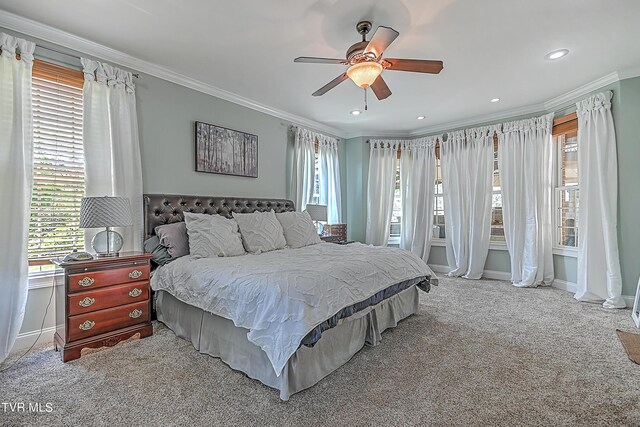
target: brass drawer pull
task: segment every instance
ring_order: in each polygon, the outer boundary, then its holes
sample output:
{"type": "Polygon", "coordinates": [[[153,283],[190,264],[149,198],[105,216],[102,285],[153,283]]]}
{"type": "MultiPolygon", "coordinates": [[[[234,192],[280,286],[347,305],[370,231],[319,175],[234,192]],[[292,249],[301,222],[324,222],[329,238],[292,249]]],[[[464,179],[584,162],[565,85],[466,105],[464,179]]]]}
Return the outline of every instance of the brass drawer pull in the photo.
{"type": "Polygon", "coordinates": [[[91,297],[85,297],[85,298],[78,302],[81,307],[89,307],[95,303],[95,299],[91,297]]]}
{"type": "Polygon", "coordinates": [[[142,271],[138,270],[134,270],[129,273],[129,277],[133,279],[136,279],[142,276],[142,271]]]}
{"type": "Polygon", "coordinates": [[[92,285],[95,281],[96,280],[90,277],[84,277],[84,278],[78,281],[78,285],[83,287],[87,287],[92,285]]]}
{"type": "Polygon", "coordinates": [[[140,296],[143,292],[141,289],[137,288],[133,288],[129,293],[129,296],[135,298],[140,296]]]}
{"type": "Polygon", "coordinates": [[[79,325],[79,328],[84,331],[85,331],[89,330],[95,326],[95,322],[94,321],[86,320],[86,321],[79,325]]]}
{"type": "Polygon", "coordinates": [[[134,318],[139,318],[143,313],[144,312],[138,309],[134,309],[133,311],[129,313],[129,317],[134,318]]]}

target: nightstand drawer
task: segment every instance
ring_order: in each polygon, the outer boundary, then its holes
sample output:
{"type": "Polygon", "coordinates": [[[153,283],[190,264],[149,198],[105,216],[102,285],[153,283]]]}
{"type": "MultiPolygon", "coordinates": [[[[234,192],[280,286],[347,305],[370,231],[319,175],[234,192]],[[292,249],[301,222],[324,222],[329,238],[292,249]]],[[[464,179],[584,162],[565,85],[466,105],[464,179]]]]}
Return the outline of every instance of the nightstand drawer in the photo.
{"type": "Polygon", "coordinates": [[[69,340],[72,341],[88,337],[133,325],[149,321],[149,300],[126,305],[74,316],[70,316],[67,323],[68,327],[69,340]]]}
{"type": "Polygon", "coordinates": [[[121,268],[88,272],[79,274],[72,274],[68,276],[68,284],[70,292],[85,291],[91,289],[138,281],[149,280],[149,264],[145,265],[134,265],[121,268]]]}
{"type": "Polygon", "coordinates": [[[68,295],[68,309],[69,315],[75,315],[133,303],[135,302],[147,300],[149,296],[149,288],[148,281],[143,282],[135,282],[130,284],[120,285],[89,291],[76,293],[68,295]]]}

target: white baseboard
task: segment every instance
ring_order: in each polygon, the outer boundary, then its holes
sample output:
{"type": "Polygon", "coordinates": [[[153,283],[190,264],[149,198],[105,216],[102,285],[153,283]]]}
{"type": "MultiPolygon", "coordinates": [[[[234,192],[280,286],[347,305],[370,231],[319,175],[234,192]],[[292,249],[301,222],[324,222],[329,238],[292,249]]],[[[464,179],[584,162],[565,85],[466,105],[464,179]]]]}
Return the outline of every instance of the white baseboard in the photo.
{"type": "Polygon", "coordinates": [[[56,330],[55,326],[42,329],[42,333],[38,339],[40,332],[39,330],[22,333],[18,335],[15,342],[11,352],[22,351],[26,350],[33,345],[38,345],[43,344],[52,343],[54,339],[54,335],[56,330]]]}
{"type": "Polygon", "coordinates": [[[576,283],[570,282],[564,280],[558,279],[554,279],[552,286],[552,287],[569,292],[574,293],[576,292],[576,283]]]}
{"type": "MultiPolygon", "coordinates": [[[[510,272],[506,272],[490,270],[483,270],[483,278],[495,280],[510,281],[511,277],[510,272]]],[[[554,279],[552,287],[558,289],[572,293],[575,293],[577,284],[573,282],[569,282],[561,279],[554,279]]],[[[450,269],[447,265],[429,264],[429,267],[436,273],[443,274],[447,274],[450,269]]],[[[635,297],[627,295],[622,295],[628,308],[633,308],[635,297]]]]}
{"type": "MultiPolygon", "coordinates": [[[[497,271],[491,270],[483,270],[483,277],[489,279],[496,280],[509,281],[511,278],[511,274],[508,272],[497,271]]],[[[435,273],[446,274],[451,270],[448,265],[429,264],[429,266],[435,273]]]]}

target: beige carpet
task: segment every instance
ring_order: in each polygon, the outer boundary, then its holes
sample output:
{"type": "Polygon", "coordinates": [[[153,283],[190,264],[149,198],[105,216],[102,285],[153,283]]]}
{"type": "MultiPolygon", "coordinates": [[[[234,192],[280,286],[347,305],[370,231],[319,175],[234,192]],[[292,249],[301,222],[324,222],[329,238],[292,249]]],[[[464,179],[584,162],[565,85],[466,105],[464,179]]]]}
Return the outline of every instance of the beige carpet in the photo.
{"type": "Polygon", "coordinates": [[[177,338],[162,325],[157,325],[155,336],[96,353],[64,365],[51,349],[41,349],[27,356],[8,372],[0,373],[0,402],[51,403],[52,413],[31,414],[3,412],[0,405],[0,425],[198,426],[221,425],[356,426],[360,425],[509,426],[539,425],[558,426],[640,425],[640,367],[629,361],[614,330],[634,330],[629,311],[607,311],[596,305],[576,303],[567,292],[551,289],[518,289],[504,282],[443,279],[430,295],[422,294],[420,312],[384,334],[381,346],[363,349],[351,361],[311,389],[295,395],[286,403],[279,401],[277,392],[232,370],[219,360],[197,353],[188,342],[177,338]]]}

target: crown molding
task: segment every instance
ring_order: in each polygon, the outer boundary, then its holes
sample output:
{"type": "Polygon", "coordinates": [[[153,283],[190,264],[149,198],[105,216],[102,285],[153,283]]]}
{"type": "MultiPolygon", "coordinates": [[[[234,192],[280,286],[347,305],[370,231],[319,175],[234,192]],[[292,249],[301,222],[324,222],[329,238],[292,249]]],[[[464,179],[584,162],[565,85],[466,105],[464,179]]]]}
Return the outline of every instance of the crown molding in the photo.
{"type": "Polygon", "coordinates": [[[79,52],[84,55],[91,56],[104,60],[201,92],[284,120],[298,125],[310,127],[337,137],[344,138],[344,131],[319,122],[277,109],[231,92],[181,74],[160,65],[137,58],[125,53],[80,37],[64,31],[41,23],[0,9],[0,26],[21,33],[79,52]]]}
{"type": "Polygon", "coordinates": [[[524,115],[536,113],[548,113],[559,107],[569,105],[577,99],[613,83],[623,80],[640,76],[640,67],[623,71],[615,71],[551,99],[543,103],[531,105],[490,114],[434,125],[408,132],[402,132],[391,134],[385,133],[368,134],[360,133],[348,134],[348,138],[363,137],[363,136],[376,137],[416,137],[469,127],[476,125],[494,122],[524,115]]]}
{"type": "Polygon", "coordinates": [[[588,94],[608,85],[616,82],[620,80],[619,73],[615,71],[611,73],[585,84],[575,89],[558,96],[544,103],[545,110],[549,111],[572,102],[577,98],[588,94]]]}

